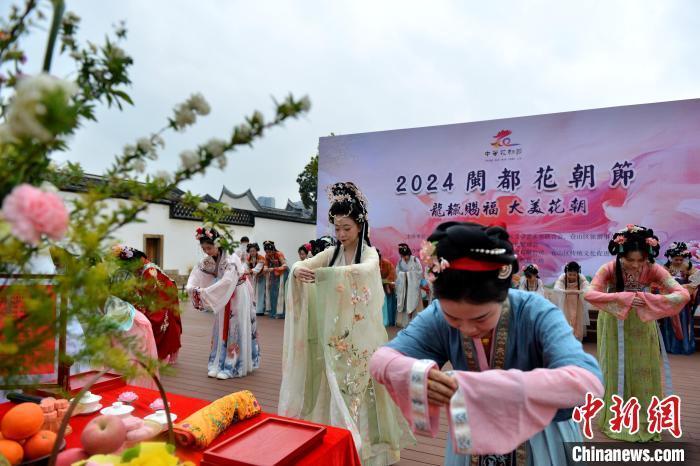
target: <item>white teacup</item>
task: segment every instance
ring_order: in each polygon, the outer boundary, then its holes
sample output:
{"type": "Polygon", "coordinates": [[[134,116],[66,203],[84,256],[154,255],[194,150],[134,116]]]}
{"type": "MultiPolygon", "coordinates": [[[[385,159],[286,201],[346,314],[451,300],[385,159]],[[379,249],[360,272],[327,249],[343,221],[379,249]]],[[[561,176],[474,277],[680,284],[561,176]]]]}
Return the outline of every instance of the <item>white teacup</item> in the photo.
{"type": "Polygon", "coordinates": [[[81,398],[79,402],[79,408],[81,412],[88,412],[93,411],[99,408],[102,397],[99,395],[94,394],[89,391],[87,391],[81,398]]]}

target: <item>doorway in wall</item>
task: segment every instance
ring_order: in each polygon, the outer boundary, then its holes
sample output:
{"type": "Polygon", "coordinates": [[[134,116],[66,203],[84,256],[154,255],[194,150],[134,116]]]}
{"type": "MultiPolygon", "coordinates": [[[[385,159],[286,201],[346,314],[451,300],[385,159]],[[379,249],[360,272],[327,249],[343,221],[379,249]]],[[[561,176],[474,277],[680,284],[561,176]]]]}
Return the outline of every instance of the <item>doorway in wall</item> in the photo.
{"type": "Polygon", "coordinates": [[[144,235],[144,251],[150,261],[162,268],[163,266],[163,235],[144,235]]]}

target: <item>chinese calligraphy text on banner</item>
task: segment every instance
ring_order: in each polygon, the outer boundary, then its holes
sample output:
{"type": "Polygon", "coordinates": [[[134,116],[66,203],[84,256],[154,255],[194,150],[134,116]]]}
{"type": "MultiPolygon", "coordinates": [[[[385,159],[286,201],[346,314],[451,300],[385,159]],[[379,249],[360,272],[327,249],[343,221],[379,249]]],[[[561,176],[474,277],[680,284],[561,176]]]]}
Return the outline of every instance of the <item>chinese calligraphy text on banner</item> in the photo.
{"type": "MultiPolygon", "coordinates": [[[[533,262],[539,265],[542,278],[550,284],[558,277],[567,262],[574,260],[582,265],[584,274],[593,275],[601,264],[611,259],[606,246],[611,233],[633,223],[654,228],[664,247],[674,240],[700,245],[700,185],[700,100],[688,100],[440,126],[326,137],[319,140],[319,212],[325,212],[329,206],[323,190],[334,181],[354,181],[368,198],[372,242],[393,262],[398,258],[397,243],[407,242],[417,253],[421,240],[427,237],[437,224],[452,220],[507,224],[522,264],[533,262]]],[[[319,235],[331,232],[325,214],[318,215],[319,235]]]]}

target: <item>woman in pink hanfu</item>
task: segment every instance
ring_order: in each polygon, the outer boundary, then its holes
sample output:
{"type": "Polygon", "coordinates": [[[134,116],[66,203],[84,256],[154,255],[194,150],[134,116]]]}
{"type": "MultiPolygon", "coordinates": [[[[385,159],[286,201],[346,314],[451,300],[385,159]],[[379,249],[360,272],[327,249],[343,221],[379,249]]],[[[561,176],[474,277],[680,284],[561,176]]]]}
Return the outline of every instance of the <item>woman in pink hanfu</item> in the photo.
{"type": "MultiPolygon", "coordinates": [[[[636,396],[640,406],[640,413],[646,413],[653,397],[664,398],[663,381],[666,386],[666,395],[672,394],[670,367],[666,355],[662,337],[656,320],[678,314],[689,301],[689,293],[663,267],[653,262],[660,249],[658,239],[650,228],[629,224],[626,228],[615,233],[609,243],[609,251],[616,258],[602,266],[594,277],[585,299],[599,310],[597,325],[597,353],[605,383],[605,404],[612,407],[612,396],[617,395],[626,401],[636,396]],[[651,294],[651,283],[659,284],[665,294],[651,294]],[[666,375],[662,378],[661,372],[662,364],[666,375]]],[[[613,416],[612,410],[606,408],[597,418],[603,434],[613,439],[632,442],[661,441],[660,432],[650,432],[647,415],[640,415],[638,430],[633,431],[623,426],[620,432],[612,430],[609,422],[613,416]]]]}
{"type": "Polygon", "coordinates": [[[433,436],[438,433],[440,413],[444,408],[450,425],[445,465],[567,465],[565,443],[582,441],[581,431],[572,418],[572,408],[584,404],[587,392],[599,397],[603,391],[599,368],[594,358],[584,352],[580,342],[576,340],[561,310],[539,294],[510,289],[512,272],[519,268],[508,234],[503,227],[486,227],[472,223],[447,222],[440,225],[423,246],[421,257],[430,269],[436,300],[390,342],[375,353],[370,364],[371,375],[386,387],[415,432],[433,436]],[[449,361],[455,370],[446,373],[439,369],[449,361]]]}

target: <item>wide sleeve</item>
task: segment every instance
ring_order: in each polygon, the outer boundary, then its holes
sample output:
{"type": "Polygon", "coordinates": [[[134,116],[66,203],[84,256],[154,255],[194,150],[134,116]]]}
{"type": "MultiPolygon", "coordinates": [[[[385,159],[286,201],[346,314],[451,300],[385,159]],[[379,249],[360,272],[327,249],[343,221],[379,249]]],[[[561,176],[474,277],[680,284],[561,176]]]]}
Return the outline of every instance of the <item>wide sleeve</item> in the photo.
{"type": "MultiPolygon", "coordinates": [[[[558,369],[570,366],[576,366],[592,374],[597,382],[590,385],[590,391],[594,392],[598,389],[602,389],[602,375],[596,358],[585,352],[582,345],[575,337],[570,326],[561,310],[543,298],[533,295],[523,303],[524,309],[532,309],[523,313],[527,315],[534,315],[533,321],[534,335],[531,344],[535,346],[541,355],[543,368],[548,369],[558,369]]],[[[563,409],[555,415],[554,421],[561,421],[569,419],[572,413],[572,409],[563,409]]],[[[576,404],[567,406],[562,405],[561,408],[573,408],[576,404]]],[[[558,387],[550,390],[557,391],[558,387]]],[[[584,392],[580,402],[585,396],[584,392]]]]}
{"type": "Polygon", "coordinates": [[[672,277],[666,269],[656,264],[654,264],[650,273],[650,280],[660,284],[665,293],[663,294],[654,294],[646,292],[638,293],[638,296],[645,301],[646,306],[635,308],[639,317],[643,322],[647,322],[678,314],[688,302],[690,298],[689,292],[672,277]]]}
{"type": "Polygon", "coordinates": [[[631,307],[631,303],[635,296],[635,292],[617,292],[607,293],[608,284],[615,280],[613,263],[603,264],[594,277],[588,291],[584,296],[585,300],[595,308],[609,313],[621,319],[625,319],[631,307]]]}
{"type": "Polygon", "coordinates": [[[212,309],[216,313],[223,311],[226,305],[231,298],[237,285],[242,272],[242,266],[239,258],[235,255],[227,256],[227,261],[223,275],[219,280],[205,288],[200,288],[199,293],[204,306],[212,309]]]}
{"type": "Polygon", "coordinates": [[[562,274],[557,280],[554,285],[552,289],[552,293],[550,295],[551,301],[560,309],[564,309],[565,300],[566,296],[565,279],[565,274],[562,274]]]}
{"type": "Polygon", "coordinates": [[[335,248],[327,248],[316,255],[308,258],[302,261],[296,261],[291,268],[291,272],[292,276],[294,272],[298,267],[304,267],[313,270],[324,267],[327,267],[329,263],[335,248]]]}
{"type": "MultiPolygon", "coordinates": [[[[542,430],[555,419],[558,410],[583,404],[588,391],[600,397],[604,390],[598,375],[580,366],[569,365],[553,369],[537,369],[526,372],[514,369],[479,372],[454,371],[450,373],[458,383],[458,390],[453,396],[447,409],[449,429],[455,451],[460,454],[506,454],[542,430]]],[[[435,436],[439,430],[440,408],[427,402],[427,373],[437,367],[433,361],[412,358],[385,346],[377,351],[372,358],[370,365],[371,374],[378,382],[384,384],[415,432],[427,435],[435,436]]]]}
{"type": "Polygon", "coordinates": [[[518,285],[518,289],[525,291],[527,290],[526,288],[527,278],[523,276],[522,276],[520,280],[518,285]]]}
{"type": "Polygon", "coordinates": [[[389,342],[387,346],[407,356],[417,359],[425,359],[435,361],[440,368],[449,360],[449,351],[447,337],[445,334],[445,328],[441,328],[438,322],[438,313],[440,312],[437,307],[438,300],[435,300],[414,318],[407,327],[399,332],[394,339],[389,342]]]}

